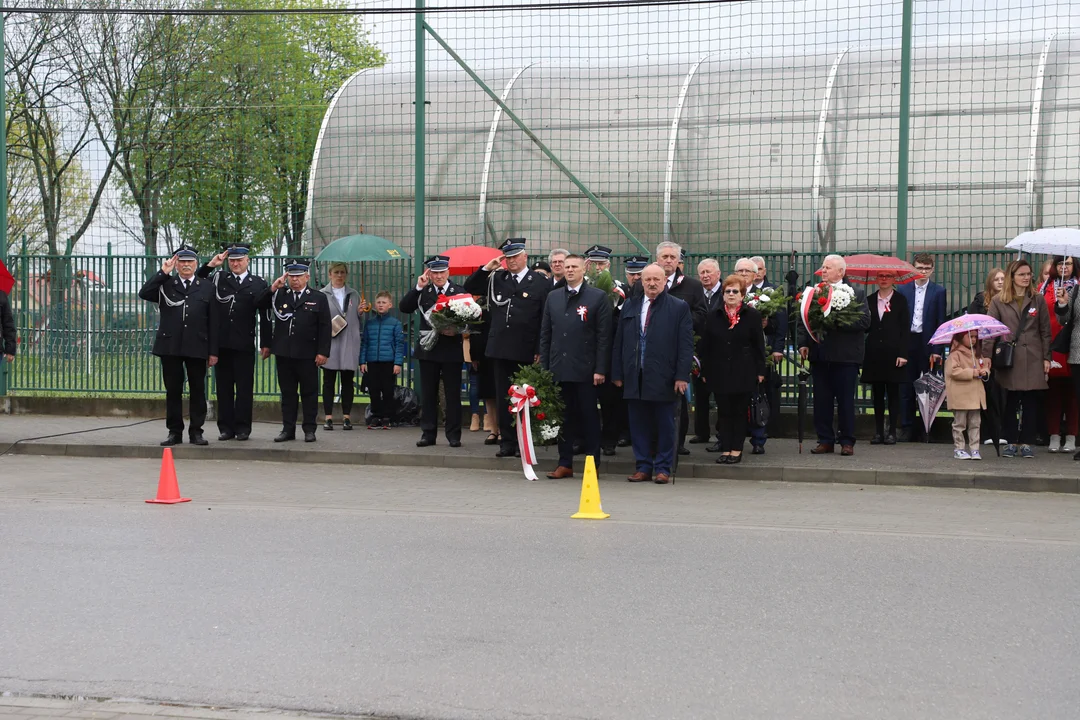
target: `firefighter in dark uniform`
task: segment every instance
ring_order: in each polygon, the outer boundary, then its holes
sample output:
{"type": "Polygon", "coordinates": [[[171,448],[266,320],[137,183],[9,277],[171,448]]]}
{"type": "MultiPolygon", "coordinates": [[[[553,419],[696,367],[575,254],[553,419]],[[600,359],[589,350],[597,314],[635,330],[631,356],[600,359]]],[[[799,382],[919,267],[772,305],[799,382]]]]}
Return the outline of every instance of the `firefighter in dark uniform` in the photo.
{"type": "MultiPolygon", "coordinates": [[[[421,438],[416,444],[418,448],[436,445],[439,389],[440,378],[445,390],[445,436],[451,448],[461,447],[461,399],[462,369],[464,361],[462,336],[446,330],[449,334],[439,334],[435,344],[430,350],[425,350],[418,341],[413,353],[419,365],[421,404],[421,438]]],[[[424,315],[430,311],[440,295],[449,296],[466,293],[465,289],[449,280],[449,256],[435,255],[425,260],[425,271],[417,280],[416,286],[403,296],[399,303],[399,311],[404,314],[421,313],[420,326],[421,332],[433,330],[424,315]]]]}
{"type": "Polygon", "coordinates": [[[234,440],[247,441],[252,430],[256,329],[256,319],[258,319],[258,339],[263,359],[269,358],[272,329],[269,310],[256,308],[256,301],[268,287],[264,279],[249,272],[250,244],[232,243],[221,253],[213,257],[198,270],[198,277],[209,280],[214,289],[215,298],[219,306],[218,361],[214,368],[217,406],[218,441],[234,440]]]}
{"type": "Polygon", "coordinates": [[[285,273],[264,290],[256,302],[258,309],[271,311],[275,321],[270,349],[275,357],[278,381],[281,395],[282,430],[274,439],[275,443],[295,440],[298,411],[298,393],[303,406],[302,428],[305,442],[316,442],[318,387],[318,368],[327,362],[331,345],[331,318],[326,295],[308,288],[310,260],[304,258],[294,258],[286,260],[285,273]]]}
{"type": "Polygon", "coordinates": [[[501,245],[502,257],[494,259],[471,275],[464,285],[469,293],[486,297],[491,318],[489,335],[485,351],[488,358],[493,360],[497,396],[496,402],[500,436],[500,449],[496,454],[498,458],[519,455],[507,399],[513,375],[522,367],[539,361],[539,346],[543,312],[547,295],[554,288],[551,279],[529,268],[525,238],[510,238],[501,245]],[[504,258],[507,269],[498,269],[504,258]]]}
{"type": "Polygon", "coordinates": [[[164,262],[160,270],[143,285],[138,294],[144,300],[156,303],[161,315],[152,353],[160,358],[166,394],[166,420],[169,436],[160,444],[167,447],[183,443],[184,426],[182,403],[185,377],[189,388],[189,443],[196,445],[208,445],[202,433],[207,411],[206,388],[207,367],[216,365],[218,350],[218,305],[214,299],[212,284],[197,277],[198,255],[193,248],[182,244],[175,254],[164,262]],[[177,276],[171,275],[176,268],[177,276]]]}
{"type": "MultiPolygon", "coordinates": [[[[628,428],[622,423],[627,411],[622,396],[622,388],[614,386],[609,367],[605,381],[598,389],[598,397],[601,415],[601,449],[604,456],[613,456],[621,433],[628,433],[628,428]]],[[[587,266],[586,274],[606,271],[610,272],[610,258],[612,251],[609,247],[594,245],[585,251],[587,266]]],[[[613,327],[618,327],[619,316],[627,295],[628,288],[621,281],[613,279],[614,285],[614,295],[612,299],[613,313],[613,327]]]]}

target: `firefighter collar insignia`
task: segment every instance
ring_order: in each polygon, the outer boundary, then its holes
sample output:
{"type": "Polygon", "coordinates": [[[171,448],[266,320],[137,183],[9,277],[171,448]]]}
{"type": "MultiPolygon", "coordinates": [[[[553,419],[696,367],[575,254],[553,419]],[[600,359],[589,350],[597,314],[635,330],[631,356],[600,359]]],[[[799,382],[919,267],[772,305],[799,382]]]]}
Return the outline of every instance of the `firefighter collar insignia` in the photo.
{"type": "Polygon", "coordinates": [[[523,298],[527,298],[528,296],[528,292],[523,292],[522,295],[523,298]]]}

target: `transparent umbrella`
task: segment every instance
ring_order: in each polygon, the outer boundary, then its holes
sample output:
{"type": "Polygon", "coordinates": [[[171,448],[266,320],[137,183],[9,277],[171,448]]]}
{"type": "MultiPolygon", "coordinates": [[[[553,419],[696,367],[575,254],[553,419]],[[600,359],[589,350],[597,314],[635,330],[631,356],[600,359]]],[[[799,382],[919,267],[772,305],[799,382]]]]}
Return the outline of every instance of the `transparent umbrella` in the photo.
{"type": "Polygon", "coordinates": [[[916,396],[916,400],[926,433],[928,443],[930,439],[930,428],[946,397],[945,381],[942,377],[932,372],[925,372],[913,383],[916,396]]]}

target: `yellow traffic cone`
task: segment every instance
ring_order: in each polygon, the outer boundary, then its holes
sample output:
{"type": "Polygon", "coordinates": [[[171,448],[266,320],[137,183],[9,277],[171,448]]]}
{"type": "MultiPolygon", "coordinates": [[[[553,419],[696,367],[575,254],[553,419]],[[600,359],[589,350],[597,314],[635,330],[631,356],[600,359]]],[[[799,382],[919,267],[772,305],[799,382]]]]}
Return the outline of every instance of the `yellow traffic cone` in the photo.
{"type": "Polygon", "coordinates": [[[574,519],[604,519],[611,516],[603,512],[601,502],[598,484],[598,479],[593,456],[587,456],[583,478],[579,507],[579,511],[571,516],[574,519]]]}

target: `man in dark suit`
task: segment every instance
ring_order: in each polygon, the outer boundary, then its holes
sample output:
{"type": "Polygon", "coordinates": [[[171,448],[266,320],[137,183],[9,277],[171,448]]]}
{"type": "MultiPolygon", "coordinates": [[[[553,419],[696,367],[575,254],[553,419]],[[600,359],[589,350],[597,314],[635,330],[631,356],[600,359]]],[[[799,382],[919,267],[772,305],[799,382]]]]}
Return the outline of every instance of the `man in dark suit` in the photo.
{"type": "Polygon", "coordinates": [[[614,381],[622,387],[629,408],[631,436],[637,471],[627,478],[632,482],[654,481],[659,484],[669,483],[675,457],[676,433],[674,414],[679,397],[685,395],[689,383],[693,352],[693,321],[689,305],[666,291],[665,270],[657,264],[646,266],[641,281],[643,291],[628,300],[621,313],[612,354],[612,373],[614,381]]]}
{"type": "MultiPolygon", "coordinates": [[[[610,367],[604,370],[606,380],[598,389],[601,418],[601,451],[604,456],[614,456],[621,432],[626,432],[626,409],[621,390],[612,383],[610,376],[610,367]]],[[[592,245],[584,254],[586,266],[586,283],[594,273],[611,272],[611,248],[599,245],[592,245]]],[[[622,282],[612,277],[613,285],[613,293],[608,295],[612,308],[612,328],[618,321],[618,316],[626,299],[629,288],[622,282]]],[[[574,454],[580,454],[583,449],[577,446],[574,454]]]]}
{"type": "MultiPolygon", "coordinates": [[[[700,372],[692,381],[695,414],[694,415],[694,427],[695,435],[688,441],[692,444],[709,443],[711,434],[710,425],[711,402],[714,394],[712,387],[705,382],[704,374],[700,372]]],[[[715,259],[707,258],[699,263],[697,268],[699,280],[702,286],[707,310],[709,312],[722,305],[721,282],[721,273],[719,264],[715,259]]],[[[720,451],[719,439],[715,446],[706,447],[709,452],[720,451]]],[[[701,344],[700,340],[695,349],[700,360],[701,344]]]]}
{"type": "Polygon", "coordinates": [[[591,455],[598,461],[601,448],[599,418],[597,412],[598,388],[604,384],[608,371],[613,332],[611,303],[606,293],[584,282],[584,257],[571,254],[564,259],[564,286],[549,293],[543,316],[540,344],[540,362],[560,384],[565,413],[559,445],[559,465],[548,477],[558,479],[573,476],[574,443],[580,442],[585,455],[591,455]]]}
{"type": "Polygon", "coordinates": [[[254,384],[256,325],[258,320],[258,338],[262,359],[268,359],[270,352],[272,326],[269,309],[259,310],[256,306],[256,299],[262,295],[268,285],[264,279],[249,272],[250,244],[232,243],[221,253],[213,257],[198,270],[199,278],[210,278],[219,307],[219,344],[218,361],[214,368],[217,404],[217,423],[219,430],[219,442],[234,439],[244,441],[248,439],[252,430],[254,384]],[[227,270],[221,266],[227,262],[227,270]]]}
{"type": "Polygon", "coordinates": [[[911,322],[910,345],[907,368],[910,381],[901,385],[901,430],[897,439],[901,442],[913,441],[920,432],[915,424],[916,406],[913,384],[923,372],[942,362],[945,346],[931,346],[927,343],[937,328],[946,321],[947,307],[947,294],[945,288],[931,281],[935,267],[933,255],[923,253],[915,255],[913,265],[923,276],[913,282],[897,286],[896,291],[905,297],[911,310],[911,322]]]}
{"type": "MultiPolygon", "coordinates": [[[[440,333],[434,346],[429,350],[424,349],[419,339],[413,353],[419,364],[421,392],[421,438],[416,444],[418,448],[436,445],[439,382],[441,378],[445,391],[445,436],[451,448],[461,447],[461,383],[464,358],[462,336],[449,330],[440,333]]],[[[449,256],[435,255],[425,260],[425,271],[417,280],[416,286],[403,296],[399,303],[399,311],[404,314],[421,313],[421,332],[433,330],[426,317],[441,295],[447,297],[468,292],[449,280],[449,256]]]]}
{"type": "Polygon", "coordinates": [[[308,288],[310,259],[304,258],[291,258],[286,260],[284,274],[267,287],[255,301],[259,309],[272,311],[275,321],[270,348],[274,355],[281,398],[282,429],[273,442],[295,441],[299,406],[302,401],[302,427],[305,442],[316,442],[317,417],[318,369],[328,361],[331,344],[331,318],[326,295],[308,288]]]}
{"type": "Polygon", "coordinates": [[[184,426],[182,404],[185,374],[189,391],[189,442],[195,445],[207,445],[203,431],[207,408],[205,379],[207,367],[216,365],[218,352],[218,305],[214,299],[212,285],[197,278],[198,254],[193,248],[182,244],[175,254],[164,262],[160,270],[143,285],[138,294],[141,299],[157,304],[160,314],[159,325],[152,351],[161,361],[163,381],[166,389],[166,422],[169,435],[160,445],[167,447],[182,443],[184,426]],[[175,268],[178,272],[174,278],[171,273],[175,268]]]}
{"type": "MultiPolygon", "coordinates": [[[[853,287],[855,298],[861,312],[860,319],[849,326],[832,329],[816,343],[801,322],[798,328],[799,353],[803,361],[810,360],[814,391],[814,423],[819,443],[810,453],[815,454],[833,453],[836,440],[833,425],[835,401],[842,456],[854,455],[855,396],[860,366],[863,362],[865,347],[865,333],[871,323],[864,292],[857,287],[853,287]]],[[[835,285],[842,285],[846,266],[844,259],[838,255],[827,255],[824,260],[821,275],[822,281],[835,285]]]]}
{"type": "Polygon", "coordinates": [[[514,376],[520,368],[538,361],[541,323],[545,300],[553,285],[552,279],[529,269],[525,238],[512,238],[505,241],[500,248],[503,254],[475,272],[465,282],[466,292],[487,297],[490,316],[490,330],[485,351],[487,357],[493,361],[497,396],[496,402],[500,436],[500,447],[496,457],[506,457],[520,454],[506,399],[514,376]],[[498,268],[504,258],[506,270],[498,268]]]}
{"type": "MultiPolygon", "coordinates": [[[[775,433],[780,413],[780,389],[782,381],[776,369],[783,358],[783,352],[787,345],[788,319],[787,310],[780,310],[767,320],[764,330],[766,343],[770,350],[771,362],[766,364],[766,374],[764,384],[770,407],[770,420],[765,428],[751,427],[752,454],[764,454],[766,441],[769,435],[775,433]]],[[[776,289],[776,285],[768,280],[764,257],[759,256],[750,257],[750,262],[754,264],[756,271],[751,290],[758,291],[776,289]]]]}

